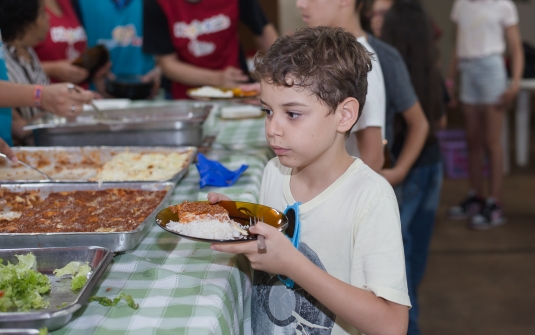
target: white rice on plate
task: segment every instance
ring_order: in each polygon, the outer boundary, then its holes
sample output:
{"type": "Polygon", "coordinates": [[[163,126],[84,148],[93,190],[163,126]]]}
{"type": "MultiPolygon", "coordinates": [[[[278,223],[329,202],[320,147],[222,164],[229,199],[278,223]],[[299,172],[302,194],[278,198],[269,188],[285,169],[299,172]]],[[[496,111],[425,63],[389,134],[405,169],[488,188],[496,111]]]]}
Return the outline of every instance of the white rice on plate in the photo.
{"type": "Polygon", "coordinates": [[[174,221],[169,221],[166,226],[166,228],[186,236],[188,236],[206,239],[219,240],[226,240],[245,239],[246,237],[239,232],[235,225],[242,229],[247,228],[232,220],[222,222],[215,219],[202,219],[189,222],[190,223],[181,223],[174,221]]]}

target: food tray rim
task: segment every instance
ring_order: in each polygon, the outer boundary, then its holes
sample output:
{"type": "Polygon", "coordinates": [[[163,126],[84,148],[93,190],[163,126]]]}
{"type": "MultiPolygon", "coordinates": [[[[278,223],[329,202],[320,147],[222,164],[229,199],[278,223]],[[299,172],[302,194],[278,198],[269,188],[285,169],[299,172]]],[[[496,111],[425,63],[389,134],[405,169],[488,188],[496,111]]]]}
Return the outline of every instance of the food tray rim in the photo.
{"type": "MultiPolygon", "coordinates": [[[[49,325],[48,323],[60,320],[66,317],[69,319],[63,325],[69,322],[73,314],[84,305],[86,304],[93,290],[111,262],[114,255],[113,251],[105,247],[97,246],[71,246],[69,247],[19,248],[0,249],[0,255],[15,252],[25,253],[32,252],[38,258],[40,253],[47,252],[60,251],[71,252],[74,250],[85,250],[87,251],[97,249],[103,251],[105,254],[96,268],[92,269],[93,273],[89,278],[85,286],[79,293],[74,301],[70,305],[55,311],[40,311],[18,312],[0,312],[0,331],[3,323],[24,322],[39,322],[38,328],[49,325]]],[[[12,329],[19,329],[17,328],[9,327],[12,329]]],[[[26,325],[24,328],[28,328],[26,325]]]]}
{"type": "Polygon", "coordinates": [[[44,184],[63,184],[68,183],[77,184],[81,183],[98,184],[121,183],[144,183],[167,182],[173,182],[176,184],[185,174],[195,159],[198,149],[196,146],[75,146],[71,147],[57,146],[47,146],[43,147],[35,146],[30,147],[13,147],[12,150],[16,153],[20,152],[51,151],[65,151],[69,152],[81,150],[86,151],[95,150],[110,150],[111,153],[115,152],[119,153],[124,152],[148,152],[152,153],[169,152],[176,152],[189,151],[190,155],[187,164],[170,178],[163,180],[142,180],[112,181],[69,180],[19,180],[21,179],[14,180],[0,179],[0,185],[5,184],[31,184],[35,183],[44,184]]]}
{"type": "Polygon", "coordinates": [[[107,248],[114,252],[122,252],[130,250],[138,246],[141,241],[148,233],[151,227],[154,223],[154,219],[161,209],[165,208],[169,201],[175,188],[176,184],[171,182],[150,182],[148,183],[108,183],[100,185],[93,183],[55,183],[51,184],[41,183],[7,184],[0,184],[0,188],[17,189],[28,189],[51,188],[50,192],[65,191],[101,190],[113,188],[119,188],[149,190],[151,187],[155,191],[166,191],[166,193],[160,202],[155,208],[140,224],[136,229],[130,231],[116,232],[76,232],[54,233],[0,233],[0,250],[13,249],[8,242],[10,239],[17,238],[24,241],[26,243],[38,246],[44,244],[51,243],[53,239],[63,237],[70,237],[75,238],[70,243],[56,245],[53,247],[72,247],[80,245],[85,240],[95,241],[91,245],[107,248]],[[126,246],[112,244],[116,236],[125,241],[126,246]],[[62,189],[56,191],[55,188],[62,189]],[[70,189],[67,187],[75,187],[70,189]]]}

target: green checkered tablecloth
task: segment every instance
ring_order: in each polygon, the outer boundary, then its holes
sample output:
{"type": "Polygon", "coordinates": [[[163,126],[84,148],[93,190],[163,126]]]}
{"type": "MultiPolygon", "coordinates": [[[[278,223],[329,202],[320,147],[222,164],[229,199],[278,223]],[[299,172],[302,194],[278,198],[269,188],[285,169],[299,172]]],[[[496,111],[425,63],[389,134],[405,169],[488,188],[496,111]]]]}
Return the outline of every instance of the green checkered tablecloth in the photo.
{"type": "MultiPolygon", "coordinates": [[[[131,295],[140,306],[138,310],[131,309],[123,301],[113,307],[104,307],[93,301],[75,314],[73,320],[66,326],[53,332],[53,334],[196,334],[250,334],[250,297],[251,289],[250,268],[245,257],[211,251],[208,243],[194,242],[169,233],[155,225],[135,250],[115,256],[93,294],[112,298],[123,292],[131,295]]],[[[199,188],[199,175],[194,165],[190,167],[187,174],[174,190],[169,204],[175,204],[187,200],[205,200],[208,192],[213,191],[225,194],[235,200],[258,202],[262,175],[264,166],[273,155],[265,143],[262,119],[235,121],[221,121],[215,112],[207,121],[206,128],[210,131],[218,131],[214,148],[206,157],[216,159],[232,170],[239,168],[242,164],[249,164],[248,168],[234,186],[223,188],[199,188]]]]}

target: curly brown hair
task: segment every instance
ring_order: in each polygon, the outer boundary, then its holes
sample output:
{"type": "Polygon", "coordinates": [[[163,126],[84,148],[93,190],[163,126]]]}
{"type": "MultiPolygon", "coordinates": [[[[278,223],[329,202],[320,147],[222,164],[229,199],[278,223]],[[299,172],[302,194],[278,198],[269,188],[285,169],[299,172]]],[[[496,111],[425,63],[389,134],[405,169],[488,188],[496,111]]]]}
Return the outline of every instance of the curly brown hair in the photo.
{"type": "Polygon", "coordinates": [[[331,109],[329,113],[333,113],[339,104],[349,97],[355,98],[359,103],[359,118],[360,118],[367,94],[367,75],[372,67],[371,59],[372,55],[356,40],[355,36],[340,28],[320,27],[298,29],[293,35],[281,37],[264,53],[259,53],[255,56],[253,78],[259,81],[263,80],[267,83],[278,86],[291,87],[312,92],[322,103],[331,109]]]}

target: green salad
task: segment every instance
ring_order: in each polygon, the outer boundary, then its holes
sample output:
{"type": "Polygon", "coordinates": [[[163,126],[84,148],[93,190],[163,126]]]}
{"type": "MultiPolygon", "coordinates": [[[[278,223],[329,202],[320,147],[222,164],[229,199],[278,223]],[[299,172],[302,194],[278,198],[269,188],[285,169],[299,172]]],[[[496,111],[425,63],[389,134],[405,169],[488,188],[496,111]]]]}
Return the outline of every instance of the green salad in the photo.
{"type": "Polygon", "coordinates": [[[49,303],[44,299],[42,295],[50,291],[51,285],[48,277],[35,270],[36,262],[35,256],[31,253],[24,255],[16,255],[19,264],[12,264],[8,262],[6,266],[0,258],[0,312],[4,312],[16,310],[23,311],[27,311],[31,309],[39,309],[47,307],[49,303]]]}
{"type": "MultiPolygon", "coordinates": [[[[32,309],[40,309],[48,307],[49,302],[44,299],[42,295],[50,291],[51,285],[49,278],[45,275],[35,270],[36,266],[36,257],[31,253],[24,255],[14,255],[18,260],[18,264],[12,264],[8,262],[6,266],[0,258],[0,312],[17,311],[28,311],[32,309]]],[[[71,291],[77,291],[84,287],[87,281],[87,275],[91,270],[90,266],[86,263],[76,262],[71,262],[62,268],[54,270],[54,274],[58,277],[66,275],[72,276],[71,291]]]]}

